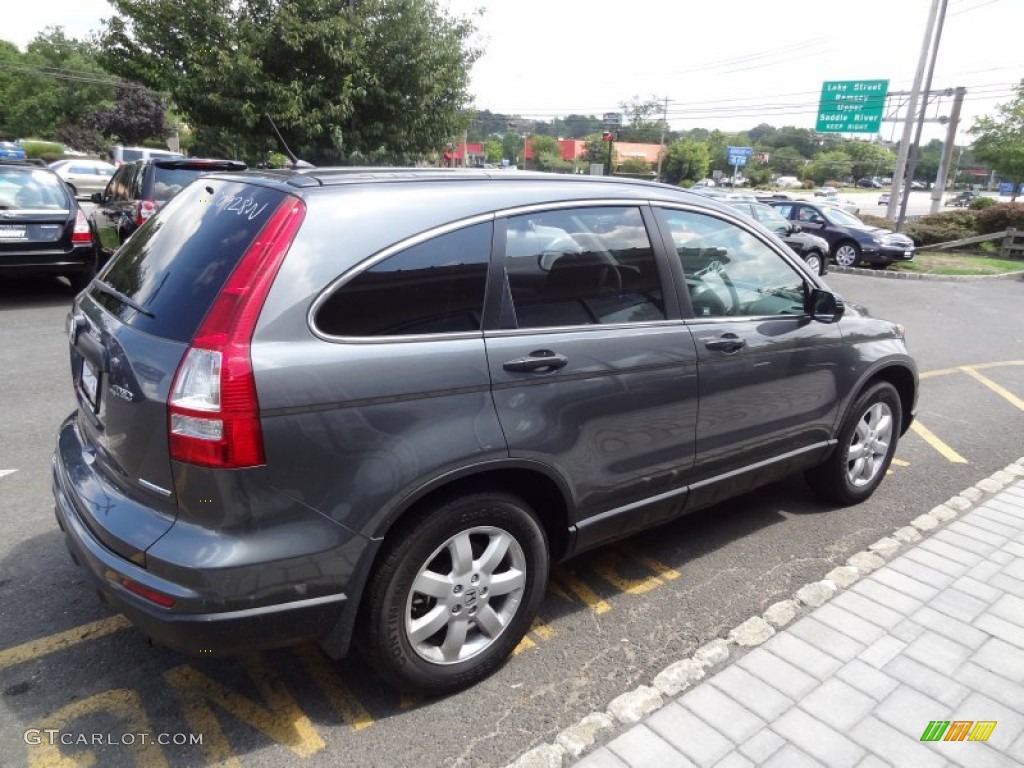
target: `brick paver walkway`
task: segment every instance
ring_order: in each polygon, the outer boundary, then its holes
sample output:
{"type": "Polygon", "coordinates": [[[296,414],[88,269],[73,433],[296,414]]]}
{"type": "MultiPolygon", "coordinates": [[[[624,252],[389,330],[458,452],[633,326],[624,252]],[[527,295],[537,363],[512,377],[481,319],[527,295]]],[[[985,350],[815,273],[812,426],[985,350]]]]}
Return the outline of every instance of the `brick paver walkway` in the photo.
{"type": "Polygon", "coordinates": [[[714,675],[676,698],[575,764],[576,768],[680,768],[692,766],[794,768],[831,765],[840,768],[960,766],[974,768],[1024,766],[1024,480],[1010,486],[869,575],[714,675]],[[932,720],[951,725],[940,733],[965,736],[964,740],[921,741],[932,720]],[[971,733],[983,734],[988,726],[957,725],[957,721],[996,722],[986,741],[970,740],[971,733]]]}

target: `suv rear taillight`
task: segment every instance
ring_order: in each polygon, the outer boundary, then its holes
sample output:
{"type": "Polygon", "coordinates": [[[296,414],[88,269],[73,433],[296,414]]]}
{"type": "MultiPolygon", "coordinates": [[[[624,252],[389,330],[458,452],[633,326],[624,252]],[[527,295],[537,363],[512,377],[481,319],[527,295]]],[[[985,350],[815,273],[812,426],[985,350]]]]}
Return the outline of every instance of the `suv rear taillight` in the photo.
{"type": "Polygon", "coordinates": [[[177,371],[168,402],[169,449],[172,460],[198,465],[219,468],[241,468],[265,464],[258,402],[250,354],[252,335],[264,302],[285,255],[305,215],[304,202],[288,198],[274,213],[241,258],[207,313],[177,371]]]}
{"type": "Polygon", "coordinates": [[[135,222],[137,226],[140,226],[157,212],[157,205],[155,201],[151,200],[141,200],[136,203],[135,210],[135,222]]]}
{"type": "Polygon", "coordinates": [[[79,244],[84,243],[88,244],[92,242],[92,234],[86,217],[81,209],[77,210],[75,223],[71,239],[73,244],[79,244]]]}

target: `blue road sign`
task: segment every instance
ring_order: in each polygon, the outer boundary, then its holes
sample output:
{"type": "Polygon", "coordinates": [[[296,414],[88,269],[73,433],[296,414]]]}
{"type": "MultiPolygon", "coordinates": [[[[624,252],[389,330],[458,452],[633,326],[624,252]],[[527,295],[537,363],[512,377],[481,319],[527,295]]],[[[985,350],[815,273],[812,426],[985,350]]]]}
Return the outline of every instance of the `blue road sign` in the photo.
{"type": "Polygon", "coordinates": [[[741,166],[746,164],[747,160],[753,153],[753,148],[749,147],[727,146],[727,158],[730,165],[737,166],[741,166]]]}

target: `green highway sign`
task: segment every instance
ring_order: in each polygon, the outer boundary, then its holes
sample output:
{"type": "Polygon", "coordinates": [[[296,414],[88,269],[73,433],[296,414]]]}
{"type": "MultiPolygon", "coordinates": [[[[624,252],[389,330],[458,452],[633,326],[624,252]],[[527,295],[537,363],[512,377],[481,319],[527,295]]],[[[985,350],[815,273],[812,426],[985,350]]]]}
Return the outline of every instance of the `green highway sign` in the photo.
{"type": "Polygon", "coordinates": [[[884,108],[888,85],[888,80],[864,80],[862,81],[827,81],[823,83],[816,124],[816,131],[820,133],[878,133],[884,108]]]}

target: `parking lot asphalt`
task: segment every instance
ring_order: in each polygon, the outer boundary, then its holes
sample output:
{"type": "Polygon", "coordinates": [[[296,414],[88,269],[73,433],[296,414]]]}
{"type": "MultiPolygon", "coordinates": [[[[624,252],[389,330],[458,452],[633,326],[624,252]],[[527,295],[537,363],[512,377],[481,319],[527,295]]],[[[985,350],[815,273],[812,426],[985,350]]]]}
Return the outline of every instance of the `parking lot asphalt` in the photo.
{"type": "Polygon", "coordinates": [[[508,664],[480,686],[440,700],[419,702],[385,688],[356,658],[334,663],[310,647],[229,659],[189,658],[150,645],[95,598],[68,557],[53,517],[48,468],[57,424],[73,407],[63,323],[71,291],[56,281],[25,281],[0,284],[0,531],[0,765],[56,765],[62,757],[94,765],[417,766],[500,766],[656,674],[666,666],[844,562],[846,558],[1019,456],[1024,422],[1024,325],[1020,321],[1021,281],[960,283],[893,281],[834,274],[828,282],[846,297],[907,326],[909,343],[923,373],[917,426],[901,443],[890,475],[870,502],[839,511],[820,505],[796,477],[558,566],[536,625],[508,664]],[[58,728],[72,743],[35,744],[25,731],[58,728]],[[168,744],[152,743],[166,733],[168,744]]]}

